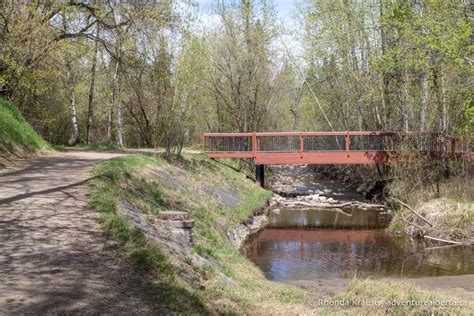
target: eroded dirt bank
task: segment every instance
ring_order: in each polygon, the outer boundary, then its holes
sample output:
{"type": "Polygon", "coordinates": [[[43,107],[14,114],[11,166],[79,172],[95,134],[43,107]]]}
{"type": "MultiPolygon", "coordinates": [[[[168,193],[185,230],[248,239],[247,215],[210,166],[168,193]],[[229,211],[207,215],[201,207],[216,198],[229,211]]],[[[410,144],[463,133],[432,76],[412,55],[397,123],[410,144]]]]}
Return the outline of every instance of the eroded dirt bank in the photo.
{"type": "Polygon", "coordinates": [[[98,213],[89,210],[86,205],[87,190],[84,184],[87,180],[94,165],[118,154],[77,151],[70,153],[57,153],[20,163],[16,167],[0,170],[0,315],[23,314],[151,314],[160,312],[153,305],[150,298],[146,293],[142,275],[134,272],[126,261],[119,258],[108,245],[98,222],[98,213]]]}

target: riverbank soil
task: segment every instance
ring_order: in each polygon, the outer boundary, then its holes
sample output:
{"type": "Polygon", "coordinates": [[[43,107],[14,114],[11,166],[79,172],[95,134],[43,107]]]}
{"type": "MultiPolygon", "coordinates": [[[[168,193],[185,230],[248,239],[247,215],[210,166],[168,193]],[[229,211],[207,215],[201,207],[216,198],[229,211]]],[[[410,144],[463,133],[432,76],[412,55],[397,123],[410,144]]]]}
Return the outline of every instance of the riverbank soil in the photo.
{"type": "Polygon", "coordinates": [[[463,300],[470,302],[472,304],[474,304],[474,274],[470,274],[468,275],[450,276],[428,277],[424,277],[404,280],[415,285],[421,289],[430,291],[434,290],[448,297],[452,297],[462,301],[463,300]]]}

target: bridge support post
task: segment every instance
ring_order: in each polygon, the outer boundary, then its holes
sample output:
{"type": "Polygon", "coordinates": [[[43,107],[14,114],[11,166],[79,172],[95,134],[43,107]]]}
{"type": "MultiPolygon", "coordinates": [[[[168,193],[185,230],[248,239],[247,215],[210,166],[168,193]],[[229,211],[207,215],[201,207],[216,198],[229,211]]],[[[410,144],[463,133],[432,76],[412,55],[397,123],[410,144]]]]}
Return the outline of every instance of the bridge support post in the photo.
{"type": "Polygon", "coordinates": [[[255,166],[256,168],[256,180],[257,184],[258,184],[262,187],[264,187],[265,182],[264,179],[264,165],[260,164],[259,164],[255,166]]]}

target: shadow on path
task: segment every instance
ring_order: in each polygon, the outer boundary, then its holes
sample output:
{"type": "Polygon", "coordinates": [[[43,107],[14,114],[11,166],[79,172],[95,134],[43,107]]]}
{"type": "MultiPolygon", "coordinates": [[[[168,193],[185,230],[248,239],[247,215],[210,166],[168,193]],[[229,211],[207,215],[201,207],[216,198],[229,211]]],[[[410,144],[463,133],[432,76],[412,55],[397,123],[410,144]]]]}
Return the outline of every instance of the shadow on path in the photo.
{"type": "MultiPolygon", "coordinates": [[[[71,188],[82,185],[97,177],[92,177],[85,180],[78,182],[62,186],[47,189],[39,191],[37,191],[26,193],[19,194],[15,196],[3,199],[0,199],[0,205],[10,203],[24,199],[37,195],[47,195],[47,194],[65,190],[71,188]]],[[[63,193],[67,194],[66,192],[63,193]]]]}
{"type": "Polygon", "coordinates": [[[87,208],[87,188],[83,185],[91,179],[90,172],[96,163],[117,156],[117,154],[78,151],[73,153],[56,154],[31,161],[22,162],[16,169],[0,170],[0,315],[36,315],[40,314],[81,315],[161,315],[171,313],[166,307],[166,297],[170,295],[199,303],[191,293],[167,284],[161,284],[151,287],[146,284],[149,276],[144,272],[137,270],[136,266],[116,254],[116,250],[105,237],[99,223],[99,214],[87,208]]]}

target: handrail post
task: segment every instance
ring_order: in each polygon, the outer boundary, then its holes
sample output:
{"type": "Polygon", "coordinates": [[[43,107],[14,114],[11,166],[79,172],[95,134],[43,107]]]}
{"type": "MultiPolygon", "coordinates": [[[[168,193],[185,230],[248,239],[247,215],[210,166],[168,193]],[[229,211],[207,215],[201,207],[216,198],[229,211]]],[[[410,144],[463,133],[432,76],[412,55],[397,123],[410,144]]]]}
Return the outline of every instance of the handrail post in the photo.
{"type": "Polygon", "coordinates": [[[205,136],[203,132],[201,136],[201,141],[202,151],[205,152],[205,136]]]}
{"type": "Polygon", "coordinates": [[[435,152],[434,155],[436,160],[440,159],[441,153],[440,155],[441,149],[440,136],[438,132],[435,137],[435,149],[434,147],[435,152]]]}
{"type": "Polygon", "coordinates": [[[345,140],[345,148],[347,156],[348,157],[349,157],[350,147],[350,138],[349,133],[350,132],[346,131],[345,140]]]}
{"type": "Polygon", "coordinates": [[[300,159],[304,158],[303,157],[304,145],[304,140],[302,132],[301,131],[299,135],[300,145],[300,159]]]}
{"type": "Polygon", "coordinates": [[[253,158],[256,158],[257,145],[257,141],[256,132],[253,132],[252,135],[252,148],[253,158]]]}
{"type": "Polygon", "coordinates": [[[455,138],[451,138],[451,156],[453,157],[451,157],[454,161],[456,158],[456,153],[455,149],[456,143],[455,138]]]}

